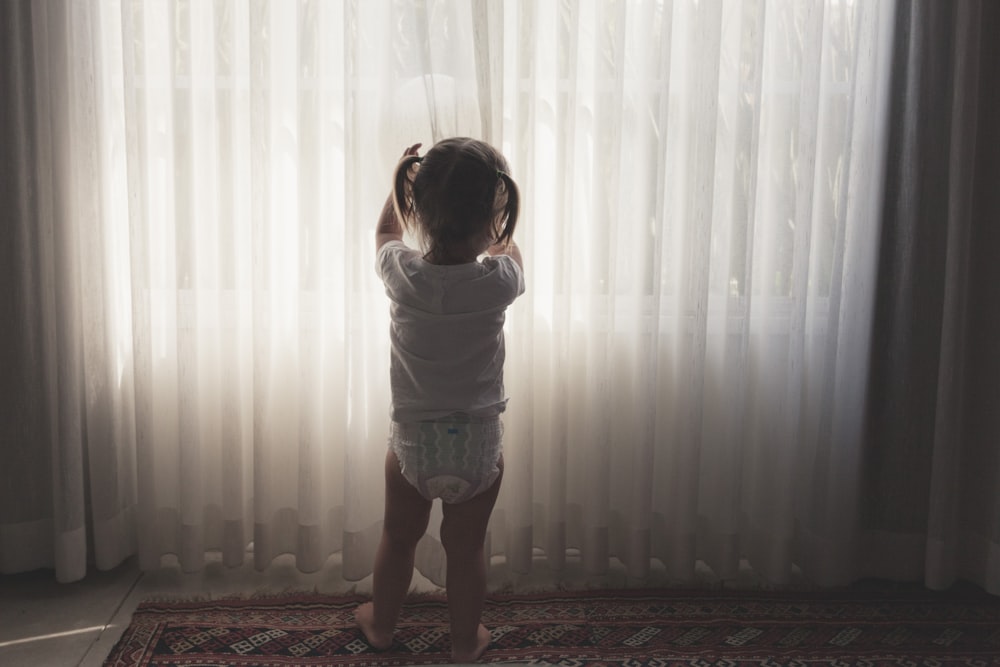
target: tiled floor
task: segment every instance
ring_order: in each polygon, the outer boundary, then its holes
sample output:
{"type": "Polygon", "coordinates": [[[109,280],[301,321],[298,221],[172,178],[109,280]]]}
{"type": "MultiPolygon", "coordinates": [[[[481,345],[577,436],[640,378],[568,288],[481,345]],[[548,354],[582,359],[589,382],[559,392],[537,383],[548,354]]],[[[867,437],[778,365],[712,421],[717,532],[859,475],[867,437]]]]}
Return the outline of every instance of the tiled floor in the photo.
{"type": "MultiPolygon", "coordinates": [[[[99,667],[126,628],[137,605],[144,599],[160,597],[188,598],[205,596],[214,597],[291,590],[306,590],[334,594],[351,592],[370,593],[371,577],[355,583],[342,578],[339,556],[334,555],[317,573],[306,574],[298,571],[292,556],[279,557],[266,571],[258,572],[253,569],[252,558],[241,568],[226,568],[217,560],[210,560],[201,572],[183,574],[177,564],[166,559],[162,570],[142,574],[132,559],[110,572],[92,572],[84,580],[70,584],[58,584],[50,570],[18,575],[0,576],[0,664],[4,667],[99,667]]],[[[513,575],[500,558],[495,558],[490,571],[489,589],[538,590],[571,581],[582,587],[620,587],[665,585],[663,571],[653,571],[648,579],[638,583],[627,580],[622,567],[615,561],[606,576],[590,577],[583,573],[579,562],[569,559],[566,570],[557,576],[539,562],[527,576],[513,575]]],[[[415,573],[414,588],[421,591],[438,590],[430,581],[415,573]]],[[[760,584],[747,569],[737,584],[752,587],[760,584]]],[[[707,580],[711,573],[700,572],[707,580]]]]}
{"type": "Polygon", "coordinates": [[[119,617],[127,619],[125,605],[134,595],[141,576],[133,565],[128,564],[111,572],[94,572],[82,581],[71,584],[57,584],[50,570],[0,578],[0,665],[15,667],[40,667],[87,664],[100,665],[102,660],[96,658],[96,648],[107,637],[112,645],[117,638],[110,639],[112,624],[119,617]],[[91,654],[95,655],[93,662],[84,662],[84,658],[91,654]]]}

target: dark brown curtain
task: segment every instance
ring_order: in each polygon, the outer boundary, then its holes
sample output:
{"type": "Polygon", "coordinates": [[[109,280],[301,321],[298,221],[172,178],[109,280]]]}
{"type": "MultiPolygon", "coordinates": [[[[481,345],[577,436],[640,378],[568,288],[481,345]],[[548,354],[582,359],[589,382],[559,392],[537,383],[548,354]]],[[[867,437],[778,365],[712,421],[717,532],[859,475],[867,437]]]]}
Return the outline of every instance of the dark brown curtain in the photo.
{"type": "Polygon", "coordinates": [[[873,345],[869,440],[867,450],[863,525],[878,547],[864,554],[872,570],[895,571],[900,579],[922,579],[933,588],[947,587],[957,578],[969,579],[1000,595],[1000,111],[1000,2],[967,0],[951,3],[911,0],[898,3],[894,61],[893,104],[873,345]]]}

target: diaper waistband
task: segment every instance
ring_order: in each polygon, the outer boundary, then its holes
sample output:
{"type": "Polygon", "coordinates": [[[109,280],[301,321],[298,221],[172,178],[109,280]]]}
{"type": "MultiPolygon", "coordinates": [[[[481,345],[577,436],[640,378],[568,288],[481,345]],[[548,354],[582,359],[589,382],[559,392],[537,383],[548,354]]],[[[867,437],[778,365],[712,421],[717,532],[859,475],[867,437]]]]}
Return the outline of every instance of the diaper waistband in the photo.
{"type": "Polygon", "coordinates": [[[403,443],[426,444],[430,442],[438,442],[450,440],[470,440],[492,442],[502,440],[503,424],[499,417],[481,418],[458,414],[434,420],[415,422],[391,422],[391,439],[403,443]]]}

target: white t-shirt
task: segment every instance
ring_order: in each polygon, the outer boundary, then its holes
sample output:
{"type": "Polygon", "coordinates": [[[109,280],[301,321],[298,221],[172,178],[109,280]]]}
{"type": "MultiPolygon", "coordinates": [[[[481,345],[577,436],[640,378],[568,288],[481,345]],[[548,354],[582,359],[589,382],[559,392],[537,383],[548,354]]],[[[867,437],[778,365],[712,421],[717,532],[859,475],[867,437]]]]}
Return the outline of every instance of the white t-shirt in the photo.
{"type": "Polygon", "coordinates": [[[457,265],[436,265],[423,260],[421,253],[398,241],[391,241],[380,247],[375,268],[384,283],[390,302],[390,336],[391,346],[390,379],[393,399],[391,417],[396,422],[409,422],[440,418],[458,412],[478,417],[493,417],[504,411],[507,399],[503,387],[503,368],[505,353],[503,329],[505,310],[525,289],[523,274],[517,263],[507,255],[487,257],[473,263],[457,265]]]}

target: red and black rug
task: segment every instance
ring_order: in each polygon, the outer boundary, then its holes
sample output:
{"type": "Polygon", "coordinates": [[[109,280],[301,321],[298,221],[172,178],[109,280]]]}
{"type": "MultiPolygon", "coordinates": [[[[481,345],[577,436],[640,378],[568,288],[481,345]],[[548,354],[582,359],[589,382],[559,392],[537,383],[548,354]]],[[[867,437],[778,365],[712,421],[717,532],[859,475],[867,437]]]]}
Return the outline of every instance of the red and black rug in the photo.
{"type": "MultiPolygon", "coordinates": [[[[645,590],[591,591],[489,596],[483,620],[493,635],[483,662],[541,665],[648,667],[686,666],[707,667],[849,666],[1000,665],[1000,599],[983,594],[888,593],[792,593],[645,590]]],[[[425,595],[407,600],[391,651],[375,653],[354,625],[353,610],[363,598],[296,594],[258,599],[143,603],[104,665],[116,667],[246,667],[445,664],[451,659],[445,598],[425,595]]]]}

